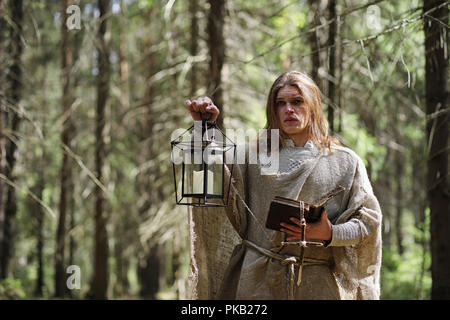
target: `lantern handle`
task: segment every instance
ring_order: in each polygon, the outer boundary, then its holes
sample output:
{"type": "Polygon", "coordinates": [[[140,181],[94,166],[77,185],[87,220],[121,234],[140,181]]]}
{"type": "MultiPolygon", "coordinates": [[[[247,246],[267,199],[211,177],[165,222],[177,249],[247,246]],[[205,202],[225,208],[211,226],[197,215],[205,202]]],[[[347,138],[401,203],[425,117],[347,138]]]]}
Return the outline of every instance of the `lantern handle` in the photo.
{"type": "MultiPolygon", "coordinates": [[[[207,121],[211,118],[212,114],[210,113],[200,113],[201,120],[206,129],[207,129],[207,124],[208,122],[212,124],[213,134],[212,132],[211,140],[215,140],[215,122],[216,121],[212,122],[207,121]],[[203,116],[205,115],[203,114],[209,114],[209,116],[207,118],[203,116]]],[[[206,140],[209,141],[210,141],[210,137],[208,135],[208,131],[206,130],[206,140]]]]}
{"type": "Polygon", "coordinates": [[[210,113],[200,113],[200,117],[202,121],[206,120],[207,121],[211,118],[212,114],[210,113]],[[204,117],[204,114],[209,114],[209,115],[208,117],[204,117]]]}

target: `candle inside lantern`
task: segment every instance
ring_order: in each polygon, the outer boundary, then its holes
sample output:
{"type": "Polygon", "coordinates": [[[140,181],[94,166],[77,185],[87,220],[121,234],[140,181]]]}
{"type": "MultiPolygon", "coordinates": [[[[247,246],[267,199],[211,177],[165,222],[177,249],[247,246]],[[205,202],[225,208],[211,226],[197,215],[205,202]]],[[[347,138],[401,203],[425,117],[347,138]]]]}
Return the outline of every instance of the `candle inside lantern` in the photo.
{"type": "Polygon", "coordinates": [[[209,194],[213,194],[214,192],[214,175],[213,171],[209,170],[208,171],[208,177],[207,186],[208,184],[207,193],[209,194]]]}
{"type": "Polygon", "coordinates": [[[204,171],[193,171],[193,189],[192,189],[194,194],[201,194],[203,193],[204,175],[204,171]]]}

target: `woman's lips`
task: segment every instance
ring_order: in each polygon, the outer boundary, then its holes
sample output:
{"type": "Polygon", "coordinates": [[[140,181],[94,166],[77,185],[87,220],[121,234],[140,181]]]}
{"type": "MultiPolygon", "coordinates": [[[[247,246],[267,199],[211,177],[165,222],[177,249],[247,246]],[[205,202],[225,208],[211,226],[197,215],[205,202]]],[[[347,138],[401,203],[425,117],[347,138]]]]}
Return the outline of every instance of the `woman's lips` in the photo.
{"type": "Polygon", "coordinates": [[[288,118],[283,121],[288,124],[294,124],[292,123],[298,122],[298,120],[294,118],[288,118]]]}

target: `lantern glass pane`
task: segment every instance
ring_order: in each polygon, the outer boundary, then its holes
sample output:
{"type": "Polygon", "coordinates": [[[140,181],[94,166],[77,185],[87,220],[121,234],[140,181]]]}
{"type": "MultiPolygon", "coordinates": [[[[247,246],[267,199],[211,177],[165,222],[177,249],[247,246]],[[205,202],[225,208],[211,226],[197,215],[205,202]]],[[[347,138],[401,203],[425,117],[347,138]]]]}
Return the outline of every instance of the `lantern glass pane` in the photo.
{"type": "Polygon", "coordinates": [[[184,186],[183,191],[185,195],[195,194],[202,195],[204,190],[204,171],[202,165],[191,164],[187,164],[185,167],[184,182],[184,186]]]}
{"type": "Polygon", "coordinates": [[[208,156],[208,166],[207,189],[207,194],[212,196],[219,197],[223,197],[223,169],[224,171],[223,163],[224,155],[223,151],[219,150],[213,150],[208,156]]]}
{"type": "Polygon", "coordinates": [[[184,168],[183,185],[183,196],[191,195],[195,196],[196,195],[200,196],[204,194],[204,165],[202,161],[201,154],[201,149],[199,150],[190,149],[184,151],[184,160],[183,164],[184,168]]]}

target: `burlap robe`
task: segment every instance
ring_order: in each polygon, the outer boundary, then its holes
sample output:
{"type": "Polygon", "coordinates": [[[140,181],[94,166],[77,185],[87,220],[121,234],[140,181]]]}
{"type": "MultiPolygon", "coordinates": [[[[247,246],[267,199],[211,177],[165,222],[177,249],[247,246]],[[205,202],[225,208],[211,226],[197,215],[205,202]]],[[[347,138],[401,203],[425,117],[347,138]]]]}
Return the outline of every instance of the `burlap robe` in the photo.
{"type": "MultiPolygon", "coordinates": [[[[194,208],[189,211],[190,225],[191,259],[190,290],[192,299],[288,299],[289,274],[287,266],[241,244],[243,238],[263,248],[276,250],[285,238],[284,233],[269,230],[264,227],[266,217],[271,200],[276,195],[312,202],[327,193],[338,185],[344,186],[346,190],[328,202],[326,209],[331,222],[335,225],[345,223],[351,220],[358,223],[361,231],[358,238],[349,245],[335,238],[327,248],[306,248],[305,255],[315,257],[330,259],[330,266],[309,266],[303,268],[303,280],[301,286],[297,288],[294,299],[379,299],[380,292],[379,281],[381,261],[381,211],[377,200],[373,193],[363,162],[353,151],[343,147],[334,146],[332,152],[314,147],[308,152],[296,152],[302,148],[285,148],[280,151],[280,161],[281,167],[293,158],[301,164],[283,172],[270,175],[261,175],[260,165],[250,164],[234,165],[229,207],[223,208],[194,208]],[[338,294],[334,288],[332,281],[337,284],[338,294]],[[254,216],[246,209],[246,204],[250,209],[254,216]]],[[[298,252],[298,248],[289,247],[282,250],[281,254],[294,255],[298,252]]]]}

